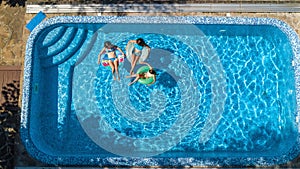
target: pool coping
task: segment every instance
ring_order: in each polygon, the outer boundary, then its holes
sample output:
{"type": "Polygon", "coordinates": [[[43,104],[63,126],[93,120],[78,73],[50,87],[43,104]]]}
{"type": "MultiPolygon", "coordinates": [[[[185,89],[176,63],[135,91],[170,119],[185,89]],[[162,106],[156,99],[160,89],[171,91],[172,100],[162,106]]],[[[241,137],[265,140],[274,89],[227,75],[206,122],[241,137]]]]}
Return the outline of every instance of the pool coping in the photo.
{"type": "Polygon", "coordinates": [[[153,4],[83,4],[73,5],[69,4],[57,5],[26,5],[26,13],[37,13],[42,10],[45,13],[76,13],[80,12],[91,13],[96,13],[119,12],[132,13],[137,12],[141,13],[152,12],[164,12],[168,13],[173,12],[226,12],[279,12],[300,12],[300,3],[282,4],[262,4],[238,3],[226,4],[206,3],[184,4],[153,4]]]}
{"type": "MultiPolygon", "coordinates": [[[[270,25],[275,26],[282,30],[288,37],[290,39],[293,50],[294,58],[295,74],[296,86],[300,86],[300,42],[297,33],[288,25],[281,20],[269,18],[253,18],[231,17],[194,17],[190,16],[186,17],[122,17],[112,16],[108,17],[98,16],[62,16],[60,17],[50,18],[36,27],[32,32],[28,40],[26,47],[27,48],[26,53],[24,75],[23,93],[21,123],[21,136],[28,151],[31,154],[39,156],[43,156],[43,161],[47,163],[66,165],[65,162],[76,162],[76,158],[72,159],[64,159],[64,157],[50,156],[39,151],[30,140],[29,125],[28,121],[30,110],[28,105],[30,102],[30,98],[29,94],[31,90],[30,78],[31,80],[32,51],[33,43],[39,32],[43,29],[51,25],[59,23],[137,23],[166,23],[189,24],[227,24],[270,25]]],[[[77,159],[77,161],[85,163],[92,163],[95,165],[109,166],[119,164],[117,165],[126,166],[122,161],[127,161],[122,157],[114,158],[110,159],[77,159]],[[116,163],[111,163],[114,159],[116,163]]],[[[252,161],[251,166],[273,165],[272,163],[279,162],[274,159],[266,160],[259,158],[244,159],[246,158],[237,159],[233,157],[232,158],[235,163],[242,161],[252,161]],[[254,163],[258,161],[261,163],[254,163]]],[[[170,159],[165,160],[157,158],[155,159],[148,158],[146,159],[134,158],[135,165],[130,164],[130,166],[145,166],[145,160],[148,161],[147,165],[154,166],[160,163],[167,164],[170,159]]],[[[187,166],[191,163],[196,165],[191,166],[198,166],[203,163],[206,159],[203,160],[195,158],[185,158],[178,161],[170,161],[175,162],[174,166],[187,166]]],[[[216,158],[215,159],[220,163],[209,163],[213,166],[219,166],[221,162],[226,166],[231,166],[222,161],[222,158],[216,158]]],[[[298,88],[296,92],[297,94],[297,102],[299,106],[300,99],[300,89],[298,88]]],[[[297,141],[298,147],[291,151],[299,152],[300,138],[297,141]]],[[[297,119],[299,119],[300,106],[297,107],[297,119]]],[[[284,161],[289,159],[280,159],[284,161]]],[[[231,161],[227,159],[226,162],[231,161]]],[[[298,123],[299,131],[300,129],[299,125],[298,123]]]]}

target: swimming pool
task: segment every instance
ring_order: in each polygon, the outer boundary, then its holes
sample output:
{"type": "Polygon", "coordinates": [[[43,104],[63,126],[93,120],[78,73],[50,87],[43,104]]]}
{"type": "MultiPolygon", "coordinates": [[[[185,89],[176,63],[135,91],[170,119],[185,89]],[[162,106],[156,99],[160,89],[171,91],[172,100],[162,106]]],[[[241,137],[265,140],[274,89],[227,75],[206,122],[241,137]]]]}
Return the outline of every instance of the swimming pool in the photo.
{"type": "Polygon", "coordinates": [[[299,39],[294,31],[284,22],[269,18],[194,17],[56,17],[47,20],[32,31],[27,43],[24,75],[21,135],[28,152],[34,157],[46,163],[58,165],[107,166],[268,166],[286,163],[299,156],[299,103],[300,95],[299,86],[299,39]],[[128,87],[130,80],[124,77],[129,74],[130,65],[127,59],[120,67],[121,81],[113,81],[110,70],[97,64],[97,56],[106,40],[110,40],[124,51],[128,40],[142,37],[152,49],[148,61],[158,73],[157,81],[154,85],[148,86],[137,83],[128,87]]]}

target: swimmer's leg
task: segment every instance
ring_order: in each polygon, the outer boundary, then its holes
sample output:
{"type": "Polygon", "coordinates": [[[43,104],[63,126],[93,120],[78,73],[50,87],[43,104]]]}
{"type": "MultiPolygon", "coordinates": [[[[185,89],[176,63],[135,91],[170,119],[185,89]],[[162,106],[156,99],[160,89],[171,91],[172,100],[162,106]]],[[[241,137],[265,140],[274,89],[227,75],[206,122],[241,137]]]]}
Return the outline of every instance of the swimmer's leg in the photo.
{"type": "Polygon", "coordinates": [[[133,54],[132,56],[131,67],[130,73],[132,76],[134,68],[135,67],[137,62],[139,59],[139,57],[133,54]]]}
{"type": "Polygon", "coordinates": [[[136,75],[138,74],[134,74],[132,75],[126,76],[126,78],[130,78],[138,76],[136,75]]]}
{"type": "Polygon", "coordinates": [[[133,81],[128,84],[128,86],[132,85],[133,84],[139,80],[140,78],[140,76],[136,76],[136,77],[133,81]]]}
{"type": "Polygon", "coordinates": [[[114,75],[115,69],[114,63],[110,60],[109,61],[109,66],[110,66],[112,71],[113,79],[116,80],[115,73],[114,75]]]}
{"type": "Polygon", "coordinates": [[[118,59],[115,59],[114,64],[115,69],[118,79],[119,81],[120,79],[118,67],[120,65],[118,63],[118,59]]]}

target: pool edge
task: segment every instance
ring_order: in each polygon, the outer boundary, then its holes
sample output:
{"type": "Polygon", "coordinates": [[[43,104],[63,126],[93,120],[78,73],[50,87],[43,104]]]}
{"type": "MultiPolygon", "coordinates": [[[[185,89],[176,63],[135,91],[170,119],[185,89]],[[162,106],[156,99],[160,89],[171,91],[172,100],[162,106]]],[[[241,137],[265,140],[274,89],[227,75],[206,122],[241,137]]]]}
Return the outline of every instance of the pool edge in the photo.
{"type": "MultiPolygon", "coordinates": [[[[209,24],[245,24],[258,25],[262,24],[275,26],[281,29],[287,35],[291,42],[296,63],[295,64],[295,74],[296,86],[300,86],[300,80],[299,78],[300,74],[299,69],[300,63],[300,57],[299,42],[299,38],[294,30],[288,25],[284,22],[280,20],[271,18],[251,18],[229,17],[118,17],[114,16],[110,17],[94,16],[95,17],[85,16],[61,16],[59,17],[51,18],[41,23],[38,27],[34,29],[30,36],[26,45],[26,53],[24,71],[23,99],[22,102],[21,129],[21,136],[27,150],[33,155],[40,154],[37,156],[43,155],[33,144],[30,139],[29,133],[27,133],[29,126],[29,107],[30,99],[28,94],[31,90],[31,85],[30,80],[32,76],[31,71],[32,59],[32,48],[34,40],[40,31],[49,26],[54,24],[67,22],[72,23],[150,23],[163,23],[202,24],[200,23],[209,24]],[[132,18],[136,19],[134,22],[132,18]]],[[[63,160],[61,161],[55,156],[50,156],[45,158],[45,162],[50,159],[56,159],[57,164],[64,164],[63,160]]],[[[297,102],[299,106],[300,94],[300,89],[297,89],[297,102]]],[[[300,108],[297,105],[297,117],[299,117],[300,108]]],[[[298,137],[297,143],[300,142],[298,137]]]]}

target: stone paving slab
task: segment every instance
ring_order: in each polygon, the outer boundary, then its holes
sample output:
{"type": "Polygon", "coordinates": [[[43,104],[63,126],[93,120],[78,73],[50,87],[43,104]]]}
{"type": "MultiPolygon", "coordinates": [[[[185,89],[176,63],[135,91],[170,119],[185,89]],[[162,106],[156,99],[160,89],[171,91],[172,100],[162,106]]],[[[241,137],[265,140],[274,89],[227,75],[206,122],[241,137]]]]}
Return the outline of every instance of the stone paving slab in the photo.
{"type": "Polygon", "coordinates": [[[12,7],[8,5],[5,5],[3,1],[1,5],[0,3],[0,65],[20,65],[22,64],[22,60],[20,60],[22,52],[24,48],[24,43],[22,40],[22,35],[23,31],[22,27],[25,23],[24,16],[25,18],[25,7],[12,7]]]}

